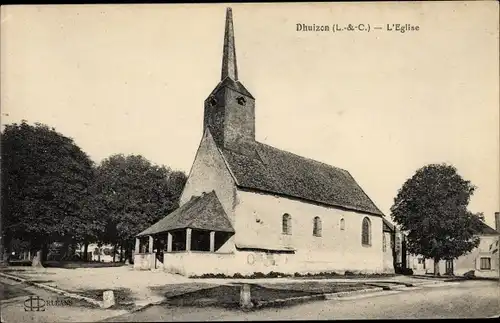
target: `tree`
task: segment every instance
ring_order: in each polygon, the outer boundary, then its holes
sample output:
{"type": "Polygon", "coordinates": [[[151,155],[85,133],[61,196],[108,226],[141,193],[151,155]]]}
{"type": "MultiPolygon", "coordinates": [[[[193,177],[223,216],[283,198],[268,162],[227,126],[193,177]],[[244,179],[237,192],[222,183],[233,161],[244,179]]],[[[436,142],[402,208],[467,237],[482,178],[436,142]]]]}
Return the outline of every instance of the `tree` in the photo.
{"type": "Polygon", "coordinates": [[[95,185],[96,192],[93,205],[95,214],[99,214],[106,222],[104,232],[99,239],[104,243],[110,243],[122,247],[126,253],[125,257],[130,260],[135,235],[170,213],[178,207],[179,199],[186,181],[186,176],[183,172],[173,171],[163,166],[154,165],[142,156],[136,155],[125,156],[121,154],[117,154],[106,159],[97,167],[95,185]]]}
{"type": "Polygon", "coordinates": [[[439,274],[439,261],[455,259],[477,247],[479,243],[479,238],[476,234],[480,232],[483,218],[482,213],[474,214],[467,210],[468,203],[476,187],[459,175],[453,166],[445,164],[431,164],[418,169],[413,177],[407,180],[399,191],[391,208],[392,219],[401,226],[402,231],[407,232],[407,249],[410,253],[422,255],[426,258],[434,259],[434,274],[439,274]]]}
{"type": "Polygon", "coordinates": [[[92,163],[88,157],[70,138],[66,137],[45,125],[37,123],[33,126],[24,121],[20,124],[15,124],[6,125],[1,137],[2,177],[2,204],[3,226],[11,229],[5,230],[7,242],[13,238],[28,239],[37,253],[33,260],[33,265],[40,265],[43,258],[42,250],[47,249],[48,242],[57,241],[73,240],[75,235],[75,229],[79,229],[81,224],[86,222],[82,210],[89,196],[88,187],[93,178],[92,163]]]}
{"type": "Polygon", "coordinates": [[[73,234],[73,239],[78,242],[83,244],[84,250],[83,255],[84,261],[88,261],[88,244],[95,242],[100,242],[103,240],[103,236],[106,231],[107,220],[106,219],[106,215],[100,204],[96,202],[98,194],[98,188],[96,183],[97,173],[97,169],[93,167],[93,181],[89,185],[88,190],[89,194],[86,195],[86,199],[82,203],[83,205],[80,217],[68,218],[67,221],[72,221],[74,229],[73,234]]]}

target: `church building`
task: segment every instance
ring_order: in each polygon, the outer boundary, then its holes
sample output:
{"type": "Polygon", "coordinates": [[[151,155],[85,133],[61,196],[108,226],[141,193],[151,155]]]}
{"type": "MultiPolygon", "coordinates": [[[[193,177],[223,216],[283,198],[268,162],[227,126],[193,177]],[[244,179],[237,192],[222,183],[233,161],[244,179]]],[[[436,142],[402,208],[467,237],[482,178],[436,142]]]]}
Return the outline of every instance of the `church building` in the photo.
{"type": "Polygon", "coordinates": [[[393,227],[348,171],[288,152],[256,141],[255,128],[256,99],[238,78],[232,11],[228,7],[226,14],[221,79],[204,103],[203,135],[180,200],[180,207],[137,235],[134,262],[135,269],[156,269],[190,276],[210,273],[232,275],[236,273],[247,275],[257,272],[305,273],[324,272],[393,273],[393,227]]]}

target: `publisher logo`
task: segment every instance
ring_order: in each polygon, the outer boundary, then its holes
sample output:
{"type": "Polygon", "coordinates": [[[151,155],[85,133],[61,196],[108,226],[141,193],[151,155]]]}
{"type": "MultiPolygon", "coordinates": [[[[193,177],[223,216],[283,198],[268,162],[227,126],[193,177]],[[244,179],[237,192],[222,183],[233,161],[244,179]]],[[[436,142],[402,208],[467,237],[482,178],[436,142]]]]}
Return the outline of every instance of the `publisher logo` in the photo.
{"type": "Polygon", "coordinates": [[[45,311],[47,307],[54,306],[72,306],[72,299],[44,299],[38,296],[31,296],[24,301],[24,307],[25,311],[36,312],[45,311]]]}
{"type": "Polygon", "coordinates": [[[38,296],[30,296],[29,298],[25,300],[24,305],[25,312],[26,311],[45,311],[45,304],[46,304],[44,300],[38,296]]]}

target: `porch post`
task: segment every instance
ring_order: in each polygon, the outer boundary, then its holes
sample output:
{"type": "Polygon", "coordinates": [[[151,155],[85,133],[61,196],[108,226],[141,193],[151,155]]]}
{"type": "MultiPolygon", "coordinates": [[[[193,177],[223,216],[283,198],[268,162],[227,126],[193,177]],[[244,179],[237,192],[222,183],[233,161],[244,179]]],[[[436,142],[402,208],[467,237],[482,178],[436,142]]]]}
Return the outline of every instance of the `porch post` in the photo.
{"type": "Polygon", "coordinates": [[[149,238],[149,249],[148,249],[150,253],[153,253],[153,240],[154,242],[153,236],[150,235],[149,238]]]}
{"type": "Polygon", "coordinates": [[[215,231],[211,231],[210,234],[210,252],[215,252],[215,231]]]}
{"type": "Polygon", "coordinates": [[[135,239],[135,254],[141,253],[140,252],[140,239],[141,238],[137,237],[135,239]]]}
{"type": "Polygon", "coordinates": [[[169,231],[167,234],[167,252],[172,252],[172,235],[169,231]]]}
{"type": "Polygon", "coordinates": [[[187,228],[186,231],[186,251],[190,251],[191,249],[191,236],[192,230],[191,228],[187,228]]]}

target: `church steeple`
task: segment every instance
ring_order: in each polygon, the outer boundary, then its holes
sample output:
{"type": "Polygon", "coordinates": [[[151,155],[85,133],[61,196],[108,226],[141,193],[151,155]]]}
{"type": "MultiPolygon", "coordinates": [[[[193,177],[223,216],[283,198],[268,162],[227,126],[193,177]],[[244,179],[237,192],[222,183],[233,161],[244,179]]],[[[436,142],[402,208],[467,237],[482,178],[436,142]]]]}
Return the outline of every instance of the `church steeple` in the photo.
{"type": "Polygon", "coordinates": [[[255,99],[238,79],[232,9],[227,7],[226,14],[223,53],[221,75],[221,80],[216,87],[205,101],[204,116],[204,129],[208,128],[217,144],[221,147],[238,151],[252,145],[255,141],[255,99]]]}
{"type": "Polygon", "coordinates": [[[239,80],[238,79],[237,64],[235,46],[234,33],[233,24],[232,9],[227,7],[226,14],[226,18],[224,40],[223,55],[221,77],[221,81],[228,77],[229,77],[235,81],[239,80]]]}

